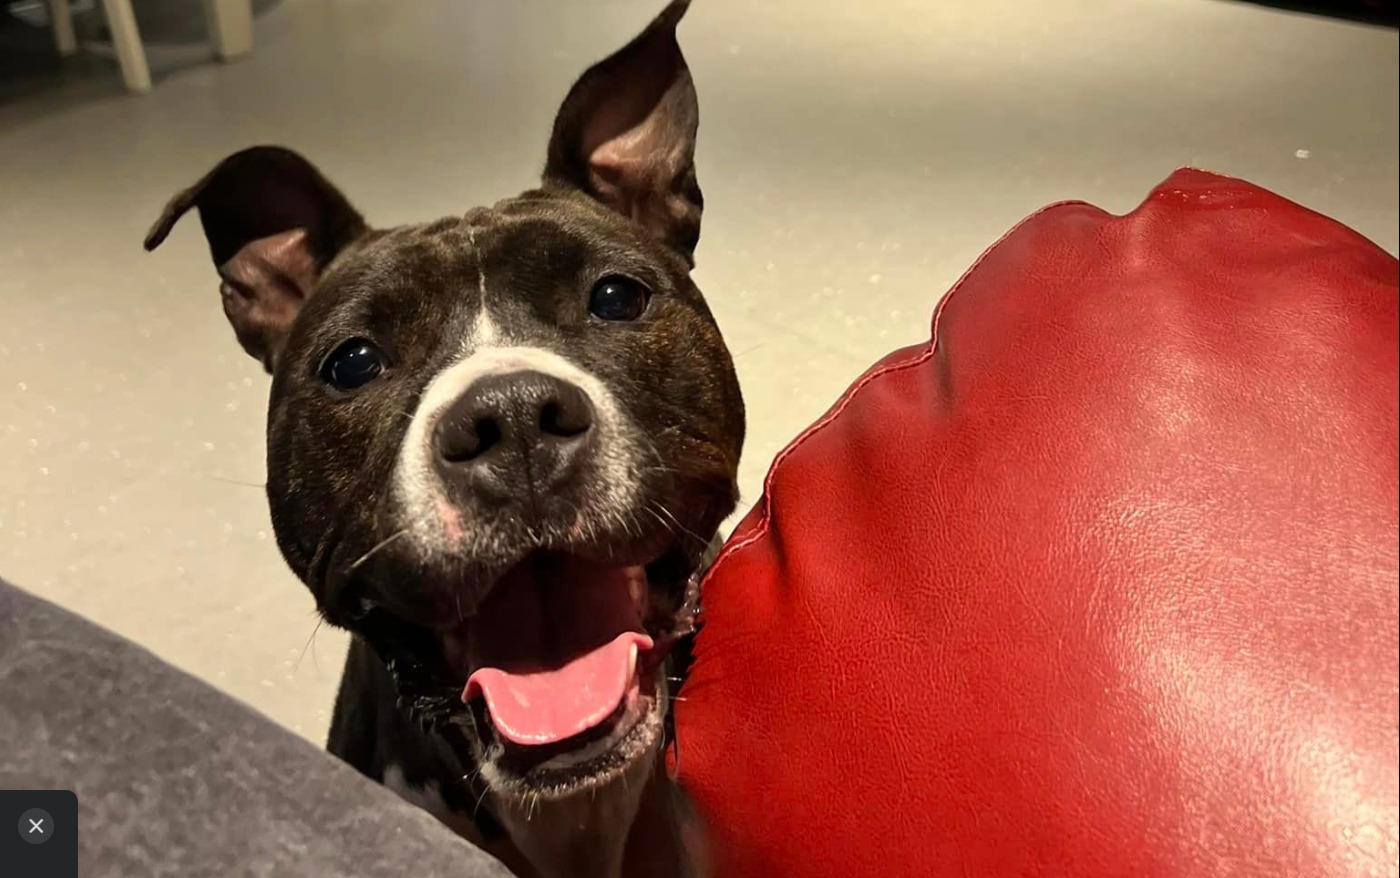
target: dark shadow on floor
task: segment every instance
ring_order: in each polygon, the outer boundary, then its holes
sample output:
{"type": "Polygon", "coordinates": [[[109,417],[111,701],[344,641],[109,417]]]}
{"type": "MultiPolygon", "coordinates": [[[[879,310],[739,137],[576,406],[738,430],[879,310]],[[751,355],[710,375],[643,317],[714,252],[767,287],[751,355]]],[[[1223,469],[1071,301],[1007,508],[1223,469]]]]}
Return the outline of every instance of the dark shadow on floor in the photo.
{"type": "Polygon", "coordinates": [[[1393,0],[1244,0],[1242,1],[1284,10],[1370,24],[1394,27],[1400,26],[1400,4],[1393,0]]]}

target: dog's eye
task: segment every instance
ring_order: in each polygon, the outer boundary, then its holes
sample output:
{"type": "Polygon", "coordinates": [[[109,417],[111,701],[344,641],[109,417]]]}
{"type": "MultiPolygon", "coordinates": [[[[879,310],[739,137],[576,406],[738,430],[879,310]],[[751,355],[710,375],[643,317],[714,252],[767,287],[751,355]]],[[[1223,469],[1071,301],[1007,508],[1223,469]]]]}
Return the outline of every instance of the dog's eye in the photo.
{"type": "Polygon", "coordinates": [[[323,362],[320,369],[321,378],[336,389],[344,391],[359,389],[377,378],[385,369],[382,355],[372,343],[364,339],[356,338],[345,342],[335,349],[323,362]]]}
{"type": "Polygon", "coordinates": [[[593,316],[606,321],[634,321],[641,317],[647,306],[649,299],[649,292],[642,284],[629,278],[621,276],[610,276],[599,281],[590,292],[589,311],[593,316]]]}

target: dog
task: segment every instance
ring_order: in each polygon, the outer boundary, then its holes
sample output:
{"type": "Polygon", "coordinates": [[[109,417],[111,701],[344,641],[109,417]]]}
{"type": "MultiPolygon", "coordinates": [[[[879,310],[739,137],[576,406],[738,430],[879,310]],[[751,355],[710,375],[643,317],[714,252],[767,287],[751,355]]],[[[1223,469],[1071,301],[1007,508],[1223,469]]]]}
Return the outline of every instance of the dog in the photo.
{"type": "Polygon", "coordinates": [[[353,633],[327,749],[367,775],[434,809],[440,818],[498,855],[519,874],[547,878],[632,878],[694,874],[700,868],[684,803],[665,772],[670,666],[696,624],[698,571],[722,522],[734,509],[746,417],[732,359],[691,276],[704,203],[693,166],[698,113],[695,89],[675,32],[690,0],[675,0],[634,40],[581,75],[557,111],[540,187],[461,216],[387,229],[372,228],[315,166],[286,148],[256,147],[234,154],[169,202],[144,242],[153,251],[187,211],[197,209],[218,275],[222,306],[240,345],[272,375],[267,430],[267,494],[279,548],[327,621],[353,633]]]}

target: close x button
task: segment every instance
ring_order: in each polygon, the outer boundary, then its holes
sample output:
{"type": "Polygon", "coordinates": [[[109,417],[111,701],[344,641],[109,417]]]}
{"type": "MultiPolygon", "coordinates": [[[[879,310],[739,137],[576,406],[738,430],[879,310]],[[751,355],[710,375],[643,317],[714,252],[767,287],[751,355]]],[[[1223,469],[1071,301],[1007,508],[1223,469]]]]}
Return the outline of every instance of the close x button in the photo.
{"type": "Polygon", "coordinates": [[[46,842],[52,837],[54,824],[51,815],[45,810],[38,808],[32,808],[21,815],[18,828],[22,839],[31,844],[41,844],[46,842]]]}
{"type": "Polygon", "coordinates": [[[77,798],[73,792],[62,790],[0,790],[0,875],[10,878],[78,878],[78,837],[79,819],[77,798]]]}

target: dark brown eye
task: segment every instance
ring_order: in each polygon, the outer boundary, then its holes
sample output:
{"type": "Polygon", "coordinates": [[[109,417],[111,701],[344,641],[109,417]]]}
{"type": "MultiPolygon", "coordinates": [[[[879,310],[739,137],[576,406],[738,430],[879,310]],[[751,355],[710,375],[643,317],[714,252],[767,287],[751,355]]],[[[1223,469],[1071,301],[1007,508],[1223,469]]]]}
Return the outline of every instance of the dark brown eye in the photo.
{"type": "Polygon", "coordinates": [[[599,281],[591,290],[588,309],[592,315],[602,320],[613,322],[622,322],[638,320],[645,311],[651,294],[642,284],[629,278],[621,276],[610,276],[599,281]]]}
{"type": "Polygon", "coordinates": [[[381,375],[384,370],[384,361],[381,353],[370,341],[357,338],[345,342],[335,349],[322,363],[319,374],[324,381],[341,391],[351,391],[363,387],[381,375]]]}

